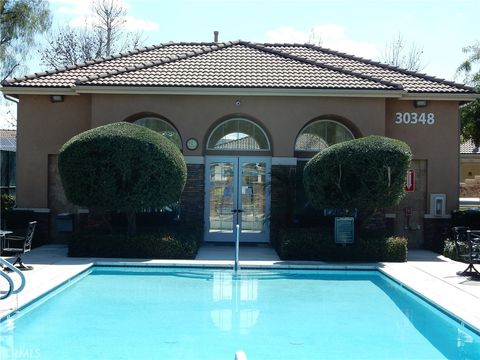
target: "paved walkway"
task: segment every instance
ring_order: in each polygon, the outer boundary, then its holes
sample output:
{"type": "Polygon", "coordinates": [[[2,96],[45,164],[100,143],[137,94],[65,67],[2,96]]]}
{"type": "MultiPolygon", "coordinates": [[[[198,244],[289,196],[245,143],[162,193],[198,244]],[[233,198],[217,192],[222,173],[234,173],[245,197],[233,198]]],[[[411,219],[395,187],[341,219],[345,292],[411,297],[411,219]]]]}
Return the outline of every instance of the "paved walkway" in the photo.
{"type": "MultiPolygon", "coordinates": [[[[467,266],[429,251],[417,250],[409,252],[408,262],[404,263],[357,264],[313,262],[292,262],[279,260],[276,254],[271,248],[264,246],[241,246],[240,251],[240,265],[245,268],[250,266],[261,267],[281,267],[288,268],[303,267],[340,269],[365,268],[377,268],[399,281],[409,288],[423,295],[445,310],[460,317],[467,323],[480,330],[480,281],[473,281],[468,278],[455,275],[467,266]]],[[[24,256],[24,262],[28,265],[34,265],[34,270],[24,272],[27,280],[27,284],[23,292],[6,300],[0,300],[0,318],[27,303],[86,269],[96,262],[111,262],[120,263],[125,262],[147,264],[159,264],[175,266],[233,266],[233,247],[228,246],[208,245],[202,246],[196,260],[170,260],[124,259],[68,258],[66,246],[54,245],[47,245],[35,249],[24,256]]],[[[6,285],[0,278],[0,290],[4,290],[6,285]]],[[[19,284],[19,278],[14,281],[19,284]]]]}
{"type": "MultiPolygon", "coordinates": [[[[241,244],[239,251],[239,256],[242,261],[280,261],[280,260],[276,252],[271,246],[263,244],[247,244],[245,245],[241,244]]],[[[197,254],[196,260],[230,260],[234,259],[234,245],[203,244],[197,254]]]]}

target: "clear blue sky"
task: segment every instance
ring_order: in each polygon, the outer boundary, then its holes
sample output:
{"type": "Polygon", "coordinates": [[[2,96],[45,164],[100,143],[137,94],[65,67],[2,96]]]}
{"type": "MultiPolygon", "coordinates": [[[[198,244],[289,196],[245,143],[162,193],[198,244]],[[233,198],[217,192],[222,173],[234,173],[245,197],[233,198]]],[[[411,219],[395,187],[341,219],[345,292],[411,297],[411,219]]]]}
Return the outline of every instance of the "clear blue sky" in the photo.
{"type": "MultiPolygon", "coordinates": [[[[479,16],[480,12],[480,0],[370,0],[364,1],[342,0],[158,0],[122,0],[128,7],[128,27],[133,30],[143,30],[146,38],[145,45],[171,41],[213,41],[213,30],[220,30],[220,41],[241,39],[246,41],[267,42],[307,42],[312,29],[322,42],[322,46],[377,60],[381,59],[386,43],[400,33],[408,44],[414,43],[423,48],[424,73],[452,80],[457,67],[466,58],[461,49],[480,40],[479,16]]],[[[54,25],[68,23],[72,25],[83,23],[89,7],[89,0],[49,0],[53,15],[54,25]]],[[[39,63],[38,57],[34,57],[29,64],[29,72],[34,72],[43,68],[39,63]]]]}

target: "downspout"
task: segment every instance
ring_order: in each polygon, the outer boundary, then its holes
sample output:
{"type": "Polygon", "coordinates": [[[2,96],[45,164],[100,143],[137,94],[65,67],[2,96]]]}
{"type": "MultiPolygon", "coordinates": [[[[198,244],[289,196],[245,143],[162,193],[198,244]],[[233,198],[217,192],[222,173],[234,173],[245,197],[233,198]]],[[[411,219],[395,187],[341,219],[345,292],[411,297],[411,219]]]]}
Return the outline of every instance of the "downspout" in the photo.
{"type": "Polygon", "coordinates": [[[3,94],[3,97],[7,100],[11,101],[17,104],[19,103],[19,99],[18,99],[7,94],[3,94]]]}

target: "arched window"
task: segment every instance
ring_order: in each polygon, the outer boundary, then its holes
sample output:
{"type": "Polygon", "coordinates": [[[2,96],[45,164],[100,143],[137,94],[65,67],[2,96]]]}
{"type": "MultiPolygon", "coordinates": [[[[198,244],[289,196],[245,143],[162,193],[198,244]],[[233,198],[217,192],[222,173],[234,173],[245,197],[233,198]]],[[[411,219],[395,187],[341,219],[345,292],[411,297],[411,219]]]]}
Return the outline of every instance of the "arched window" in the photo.
{"type": "Polygon", "coordinates": [[[318,120],[308,125],[301,131],[296,140],[295,145],[295,151],[301,151],[318,152],[332,145],[345,141],[354,139],[352,132],[346,127],[337,121],[329,120],[318,120]]]}
{"type": "Polygon", "coordinates": [[[175,128],[169,123],[165,120],[155,117],[145,117],[134,121],[134,124],[140,125],[146,127],[159,133],[167,138],[177,145],[181,150],[182,146],[182,142],[180,136],[175,128]]]}
{"type": "Polygon", "coordinates": [[[207,150],[214,150],[257,151],[270,150],[270,144],[267,136],[263,129],[253,122],[249,120],[238,118],[237,118],[224,121],[215,128],[210,135],[207,142],[207,150]]]}

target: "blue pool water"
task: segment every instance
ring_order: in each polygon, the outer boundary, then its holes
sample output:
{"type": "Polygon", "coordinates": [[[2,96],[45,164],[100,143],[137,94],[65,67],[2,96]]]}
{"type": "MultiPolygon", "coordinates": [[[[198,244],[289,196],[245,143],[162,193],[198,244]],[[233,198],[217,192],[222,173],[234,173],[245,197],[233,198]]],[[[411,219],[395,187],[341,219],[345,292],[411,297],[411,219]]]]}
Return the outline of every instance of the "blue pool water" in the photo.
{"type": "Polygon", "coordinates": [[[80,280],[72,283],[41,302],[0,323],[0,359],[210,359],[233,359],[236,350],[245,350],[249,360],[287,359],[480,359],[480,337],[376,271],[242,271],[236,277],[230,270],[153,268],[113,268],[97,267],[80,280]]]}

